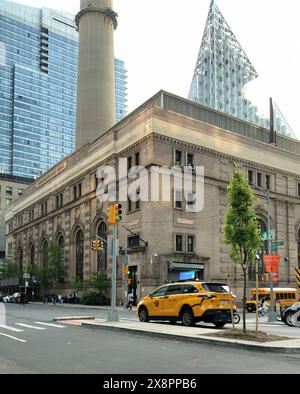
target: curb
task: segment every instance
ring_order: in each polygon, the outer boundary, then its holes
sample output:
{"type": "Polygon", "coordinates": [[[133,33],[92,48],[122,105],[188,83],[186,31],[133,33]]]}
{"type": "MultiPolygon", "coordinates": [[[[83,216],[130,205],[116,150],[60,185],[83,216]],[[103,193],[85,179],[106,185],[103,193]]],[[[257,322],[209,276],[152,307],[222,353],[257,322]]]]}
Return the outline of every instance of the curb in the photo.
{"type": "Polygon", "coordinates": [[[57,321],[74,320],[95,320],[95,317],[93,316],[73,316],[69,317],[57,317],[52,319],[52,321],[56,322],[57,321]]]}
{"type": "Polygon", "coordinates": [[[196,337],[186,336],[175,334],[154,332],[146,331],[139,329],[132,329],[125,327],[120,327],[104,325],[99,325],[87,323],[82,323],[82,327],[86,328],[108,330],[112,331],[121,332],[131,333],[137,335],[161,338],[171,340],[182,341],[190,343],[194,343],[211,345],[237,349],[241,349],[251,351],[257,351],[265,353],[273,353],[296,354],[300,354],[300,348],[278,347],[266,346],[249,343],[243,343],[235,341],[234,340],[230,341],[223,340],[218,338],[214,339],[204,336],[198,338],[196,337]]]}

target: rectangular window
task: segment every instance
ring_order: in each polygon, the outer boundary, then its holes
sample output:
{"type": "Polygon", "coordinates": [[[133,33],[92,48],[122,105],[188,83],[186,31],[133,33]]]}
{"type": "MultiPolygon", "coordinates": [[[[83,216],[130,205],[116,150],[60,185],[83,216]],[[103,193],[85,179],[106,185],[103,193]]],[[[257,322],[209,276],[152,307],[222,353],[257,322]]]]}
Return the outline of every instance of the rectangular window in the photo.
{"type": "Polygon", "coordinates": [[[128,172],[132,167],[132,157],[128,157],[127,160],[128,172]]]}
{"type": "Polygon", "coordinates": [[[189,153],[187,155],[187,166],[192,166],[193,168],[194,164],[194,155],[189,153]]]}
{"type": "Polygon", "coordinates": [[[182,191],[175,191],[175,208],[178,209],[183,209],[183,204],[182,191]]]}
{"type": "Polygon", "coordinates": [[[262,187],[262,174],[261,173],[257,173],[257,185],[258,187],[262,187]]]}
{"type": "Polygon", "coordinates": [[[186,201],[187,205],[189,205],[190,206],[195,204],[195,201],[196,197],[194,192],[190,192],[186,193],[186,201]]]}
{"type": "Polygon", "coordinates": [[[73,189],[73,195],[75,201],[77,198],[77,186],[74,186],[73,189]]]}
{"type": "Polygon", "coordinates": [[[131,212],[132,210],[132,202],[130,198],[128,196],[128,206],[127,204],[128,208],[128,212],[131,212]]]}
{"type": "Polygon", "coordinates": [[[63,193],[61,193],[60,196],[60,205],[62,208],[63,204],[63,193]]]}
{"type": "Polygon", "coordinates": [[[6,187],[6,195],[12,196],[13,189],[11,188],[13,187],[6,187]]]}
{"type": "Polygon", "coordinates": [[[78,188],[78,197],[80,198],[82,195],[82,185],[83,184],[79,183],[78,188]]]}
{"type": "Polygon", "coordinates": [[[176,252],[182,252],[183,250],[183,236],[181,235],[176,235],[176,252]]]}
{"type": "Polygon", "coordinates": [[[59,207],[59,196],[56,196],[56,209],[60,208],[59,207]]]}
{"type": "Polygon", "coordinates": [[[179,165],[179,167],[182,163],[182,152],[178,150],[176,150],[175,153],[175,165],[179,165]]]}
{"type": "Polygon", "coordinates": [[[18,189],[18,196],[23,196],[24,192],[24,190],[22,189],[18,189]]]}
{"type": "Polygon", "coordinates": [[[12,200],[10,199],[5,199],[5,205],[6,207],[10,207],[12,204],[12,200]]]}
{"type": "Polygon", "coordinates": [[[135,235],[137,236],[128,237],[128,247],[131,248],[136,248],[140,246],[140,239],[139,235],[135,235]]]}
{"type": "Polygon", "coordinates": [[[187,239],[187,249],[188,253],[194,253],[195,245],[195,240],[194,236],[188,236],[187,239]]]}
{"type": "Polygon", "coordinates": [[[300,183],[298,183],[297,192],[298,193],[298,197],[300,197],[300,183]]]}
{"type": "Polygon", "coordinates": [[[251,184],[253,184],[254,176],[254,174],[252,170],[248,170],[248,182],[251,184]]]}
{"type": "Polygon", "coordinates": [[[138,166],[140,165],[140,154],[138,151],[135,155],[135,165],[138,166]]]}
{"type": "Polygon", "coordinates": [[[265,186],[267,190],[270,190],[271,184],[271,179],[270,175],[266,175],[265,178],[265,186]]]}

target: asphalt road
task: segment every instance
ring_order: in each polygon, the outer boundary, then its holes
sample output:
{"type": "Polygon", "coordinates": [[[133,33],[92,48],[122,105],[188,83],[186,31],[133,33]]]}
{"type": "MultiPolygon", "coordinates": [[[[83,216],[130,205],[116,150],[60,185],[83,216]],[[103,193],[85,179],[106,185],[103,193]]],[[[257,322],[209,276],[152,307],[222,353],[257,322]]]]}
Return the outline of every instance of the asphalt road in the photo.
{"type": "MultiPolygon", "coordinates": [[[[90,310],[75,308],[62,308],[53,306],[33,305],[19,306],[21,305],[7,305],[7,315],[6,328],[0,326],[0,374],[110,374],[213,374],[220,373],[224,374],[233,373],[299,373],[300,367],[300,355],[284,356],[265,353],[259,353],[195,344],[181,342],[114,332],[102,330],[93,330],[52,322],[53,317],[71,315],[75,316],[84,315],[94,315],[99,318],[106,316],[107,311],[90,310]]],[[[135,319],[134,312],[125,311],[120,314],[121,319],[135,319]]]]}

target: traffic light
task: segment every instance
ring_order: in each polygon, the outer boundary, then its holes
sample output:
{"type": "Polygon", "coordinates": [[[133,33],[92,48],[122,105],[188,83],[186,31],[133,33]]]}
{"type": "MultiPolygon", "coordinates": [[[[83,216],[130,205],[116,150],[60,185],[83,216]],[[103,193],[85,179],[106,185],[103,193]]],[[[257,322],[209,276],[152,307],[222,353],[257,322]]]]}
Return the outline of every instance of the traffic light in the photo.
{"type": "Polygon", "coordinates": [[[124,267],[123,272],[125,276],[128,276],[129,272],[129,268],[128,267],[124,267]]]}
{"type": "Polygon", "coordinates": [[[99,251],[103,251],[104,249],[104,242],[100,240],[99,243],[99,251]]]}
{"type": "Polygon", "coordinates": [[[91,247],[93,251],[98,251],[99,249],[99,241],[97,240],[93,240],[91,243],[91,247]]]}
{"type": "Polygon", "coordinates": [[[104,249],[104,242],[99,240],[94,240],[91,242],[91,246],[92,250],[97,252],[99,251],[103,251],[104,249]]]}
{"type": "Polygon", "coordinates": [[[117,225],[123,219],[122,214],[122,205],[120,204],[112,204],[108,209],[108,223],[111,225],[117,225]]]}
{"type": "Polygon", "coordinates": [[[120,204],[115,204],[114,207],[114,209],[116,220],[117,223],[123,220],[122,211],[122,205],[120,204]]]}

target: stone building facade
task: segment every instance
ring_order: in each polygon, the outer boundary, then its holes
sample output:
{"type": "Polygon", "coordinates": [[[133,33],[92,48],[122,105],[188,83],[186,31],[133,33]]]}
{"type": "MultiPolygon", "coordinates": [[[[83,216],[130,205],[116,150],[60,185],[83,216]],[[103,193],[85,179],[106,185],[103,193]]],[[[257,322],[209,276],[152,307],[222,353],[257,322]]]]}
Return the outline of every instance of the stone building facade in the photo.
{"type": "MultiPolygon", "coordinates": [[[[123,202],[124,221],[118,227],[119,247],[128,248],[130,273],[129,285],[139,299],[155,287],[166,282],[178,280],[180,273],[194,271],[198,279],[227,282],[227,271],[231,264],[228,248],[222,242],[222,227],[227,208],[226,189],[232,176],[234,164],[246,174],[251,182],[257,186],[255,190],[258,198],[255,208],[261,219],[262,229],[266,228],[268,208],[263,190],[269,190],[271,227],[276,233],[276,240],[284,241],[284,245],[278,250],[281,257],[278,286],[295,286],[294,268],[299,266],[300,208],[300,142],[283,136],[278,136],[278,146],[269,145],[267,130],[165,92],[161,91],[93,142],[85,146],[58,164],[42,176],[26,190],[24,196],[13,205],[13,211],[6,216],[6,252],[18,262],[23,255],[23,264],[43,266],[43,250],[51,241],[64,248],[65,260],[65,276],[61,291],[69,292],[76,277],[86,280],[95,272],[111,276],[111,260],[109,247],[99,257],[91,249],[91,242],[97,235],[110,240],[112,231],[107,222],[107,204],[97,200],[97,171],[100,166],[109,165],[118,169],[118,159],[125,158],[129,167],[139,165],[149,168],[153,166],[204,166],[204,209],[198,213],[186,212],[178,197],[169,202],[123,202]]],[[[118,302],[121,303],[124,292],[128,290],[128,283],[123,274],[124,256],[122,252],[118,258],[118,302]]],[[[241,272],[237,268],[234,272],[234,286],[236,294],[241,296],[242,282],[241,272]]],[[[253,272],[250,267],[248,279],[253,280],[253,272]]],[[[172,196],[176,192],[172,186],[172,196]]],[[[261,280],[263,274],[261,265],[261,280]]]]}

